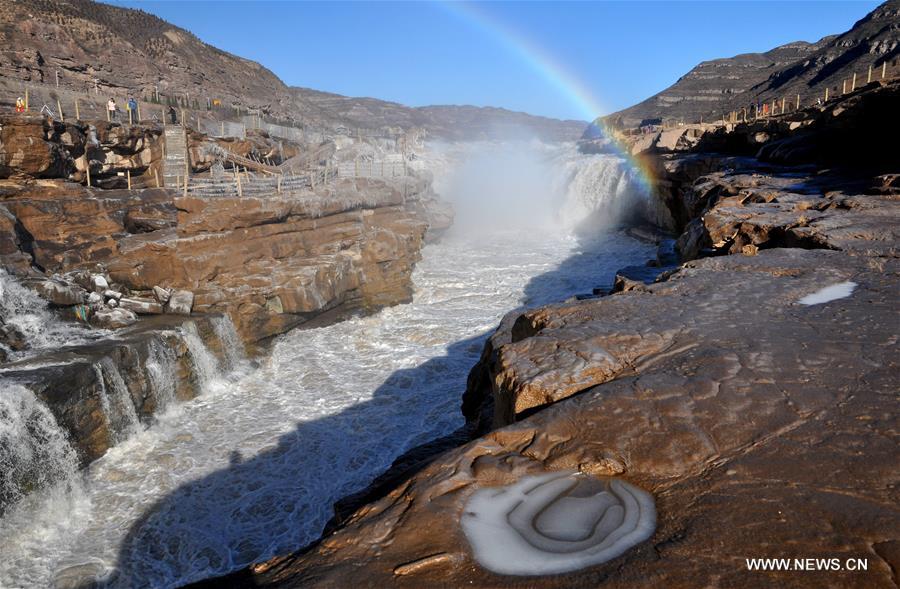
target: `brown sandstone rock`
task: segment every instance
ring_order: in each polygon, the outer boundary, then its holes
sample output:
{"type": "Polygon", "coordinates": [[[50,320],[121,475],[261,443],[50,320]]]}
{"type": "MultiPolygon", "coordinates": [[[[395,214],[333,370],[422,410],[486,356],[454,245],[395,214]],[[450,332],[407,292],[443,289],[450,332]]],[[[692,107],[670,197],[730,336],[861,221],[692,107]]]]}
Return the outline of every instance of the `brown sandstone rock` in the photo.
{"type": "Polygon", "coordinates": [[[498,361],[517,394],[540,388],[542,399],[565,397],[572,382],[584,386],[571,398],[446,454],[380,500],[357,511],[347,524],[306,552],[254,566],[242,582],[226,578],[219,585],[238,587],[456,586],[627,587],[641,586],[842,587],[892,587],[893,552],[882,547],[897,541],[900,515],[896,508],[896,431],[898,424],[896,325],[884,319],[894,316],[899,300],[893,285],[900,267],[892,260],[879,269],[839,252],[775,249],[753,257],[729,256],[693,262],[667,282],[648,286],[650,293],[623,293],[600,299],[548,307],[525,315],[534,334],[501,347],[498,361]],[[521,475],[570,468],[601,475],[617,475],[654,493],[659,519],[655,536],[609,563],[568,574],[531,578],[502,577],[484,570],[476,562],[458,524],[468,498],[475,489],[509,483],[521,475]],[[748,572],[744,558],[812,556],[868,559],[866,572],[748,572]],[[632,358],[632,366],[594,387],[579,363],[560,362],[560,350],[584,345],[582,354],[609,355],[613,341],[619,356],[632,358]],[[850,279],[860,284],[851,296],[820,305],[802,306],[798,299],[827,285],[850,279]],[[625,321],[633,333],[647,330],[642,338],[616,339],[625,321]]]}
{"type": "Polygon", "coordinates": [[[161,304],[154,300],[122,297],[118,300],[118,304],[121,310],[127,310],[135,313],[144,315],[153,314],[163,314],[163,308],[161,304]]]}
{"type": "Polygon", "coordinates": [[[171,293],[165,305],[166,312],[169,313],[184,315],[190,315],[193,306],[194,296],[191,291],[183,290],[176,290],[171,293]]]}

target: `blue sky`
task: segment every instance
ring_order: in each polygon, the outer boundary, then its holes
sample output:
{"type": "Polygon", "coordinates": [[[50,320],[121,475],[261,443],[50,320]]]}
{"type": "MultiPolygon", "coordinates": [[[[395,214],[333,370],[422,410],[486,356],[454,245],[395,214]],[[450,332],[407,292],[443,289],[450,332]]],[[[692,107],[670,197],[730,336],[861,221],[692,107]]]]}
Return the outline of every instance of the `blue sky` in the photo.
{"type": "Polygon", "coordinates": [[[706,1],[500,2],[461,4],[445,2],[348,2],[144,1],[122,0],[111,3],[145,10],[186,29],[212,45],[264,64],[288,84],[354,96],[370,96],[415,106],[434,104],[466,104],[498,106],[552,117],[586,119],[627,107],[669,86],[699,61],[765,50],[795,40],[815,41],[827,34],[842,33],[880,3],[871,1],[706,1]]]}

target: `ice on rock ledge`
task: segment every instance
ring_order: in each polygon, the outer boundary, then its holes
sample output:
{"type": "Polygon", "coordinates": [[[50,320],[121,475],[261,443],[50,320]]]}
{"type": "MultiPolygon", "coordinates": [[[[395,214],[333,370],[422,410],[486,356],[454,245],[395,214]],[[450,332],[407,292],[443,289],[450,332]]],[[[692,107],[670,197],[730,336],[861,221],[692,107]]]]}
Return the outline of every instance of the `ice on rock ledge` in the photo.
{"type": "Polygon", "coordinates": [[[857,285],[855,282],[848,281],[831,285],[823,288],[798,300],[798,303],[805,305],[812,305],[824,303],[834,300],[847,297],[851,295],[857,285]]]}
{"type": "Polygon", "coordinates": [[[462,519],[462,528],[479,564],[496,573],[511,575],[540,575],[564,573],[612,560],[652,535],[657,524],[654,500],[650,494],[620,479],[595,477],[571,471],[559,471],[542,475],[528,476],[507,487],[478,489],[468,500],[462,519]]]}

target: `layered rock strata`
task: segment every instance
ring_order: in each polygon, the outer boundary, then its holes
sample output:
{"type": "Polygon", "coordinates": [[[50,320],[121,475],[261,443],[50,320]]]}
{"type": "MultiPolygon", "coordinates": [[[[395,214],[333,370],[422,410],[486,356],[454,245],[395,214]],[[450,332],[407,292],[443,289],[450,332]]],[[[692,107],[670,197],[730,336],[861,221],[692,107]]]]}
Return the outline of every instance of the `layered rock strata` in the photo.
{"type": "Polygon", "coordinates": [[[376,179],[341,180],[321,190],[297,197],[235,198],[189,198],[161,189],[95,191],[59,180],[0,181],[2,221],[11,229],[2,251],[2,264],[23,273],[33,264],[48,273],[64,273],[79,269],[94,270],[98,265],[108,270],[109,277],[130,292],[152,294],[153,287],[194,292],[193,311],[229,313],[246,341],[257,341],[285,331],[325,312],[338,315],[407,301],[412,290],[410,274],[418,257],[428,223],[425,217],[432,197],[428,182],[411,177],[388,181],[376,179]]]}

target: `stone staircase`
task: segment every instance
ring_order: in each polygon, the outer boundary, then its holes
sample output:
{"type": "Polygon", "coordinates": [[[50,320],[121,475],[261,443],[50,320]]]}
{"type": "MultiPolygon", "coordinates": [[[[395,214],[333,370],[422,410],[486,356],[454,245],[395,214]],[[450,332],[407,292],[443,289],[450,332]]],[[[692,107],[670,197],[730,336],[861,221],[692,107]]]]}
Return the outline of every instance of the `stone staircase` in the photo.
{"type": "Polygon", "coordinates": [[[180,125],[167,125],[165,128],[165,157],[163,171],[163,182],[165,187],[170,188],[179,188],[183,186],[186,168],[185,163],[187,155],[187,147],[184,127],[180,125]]]}

